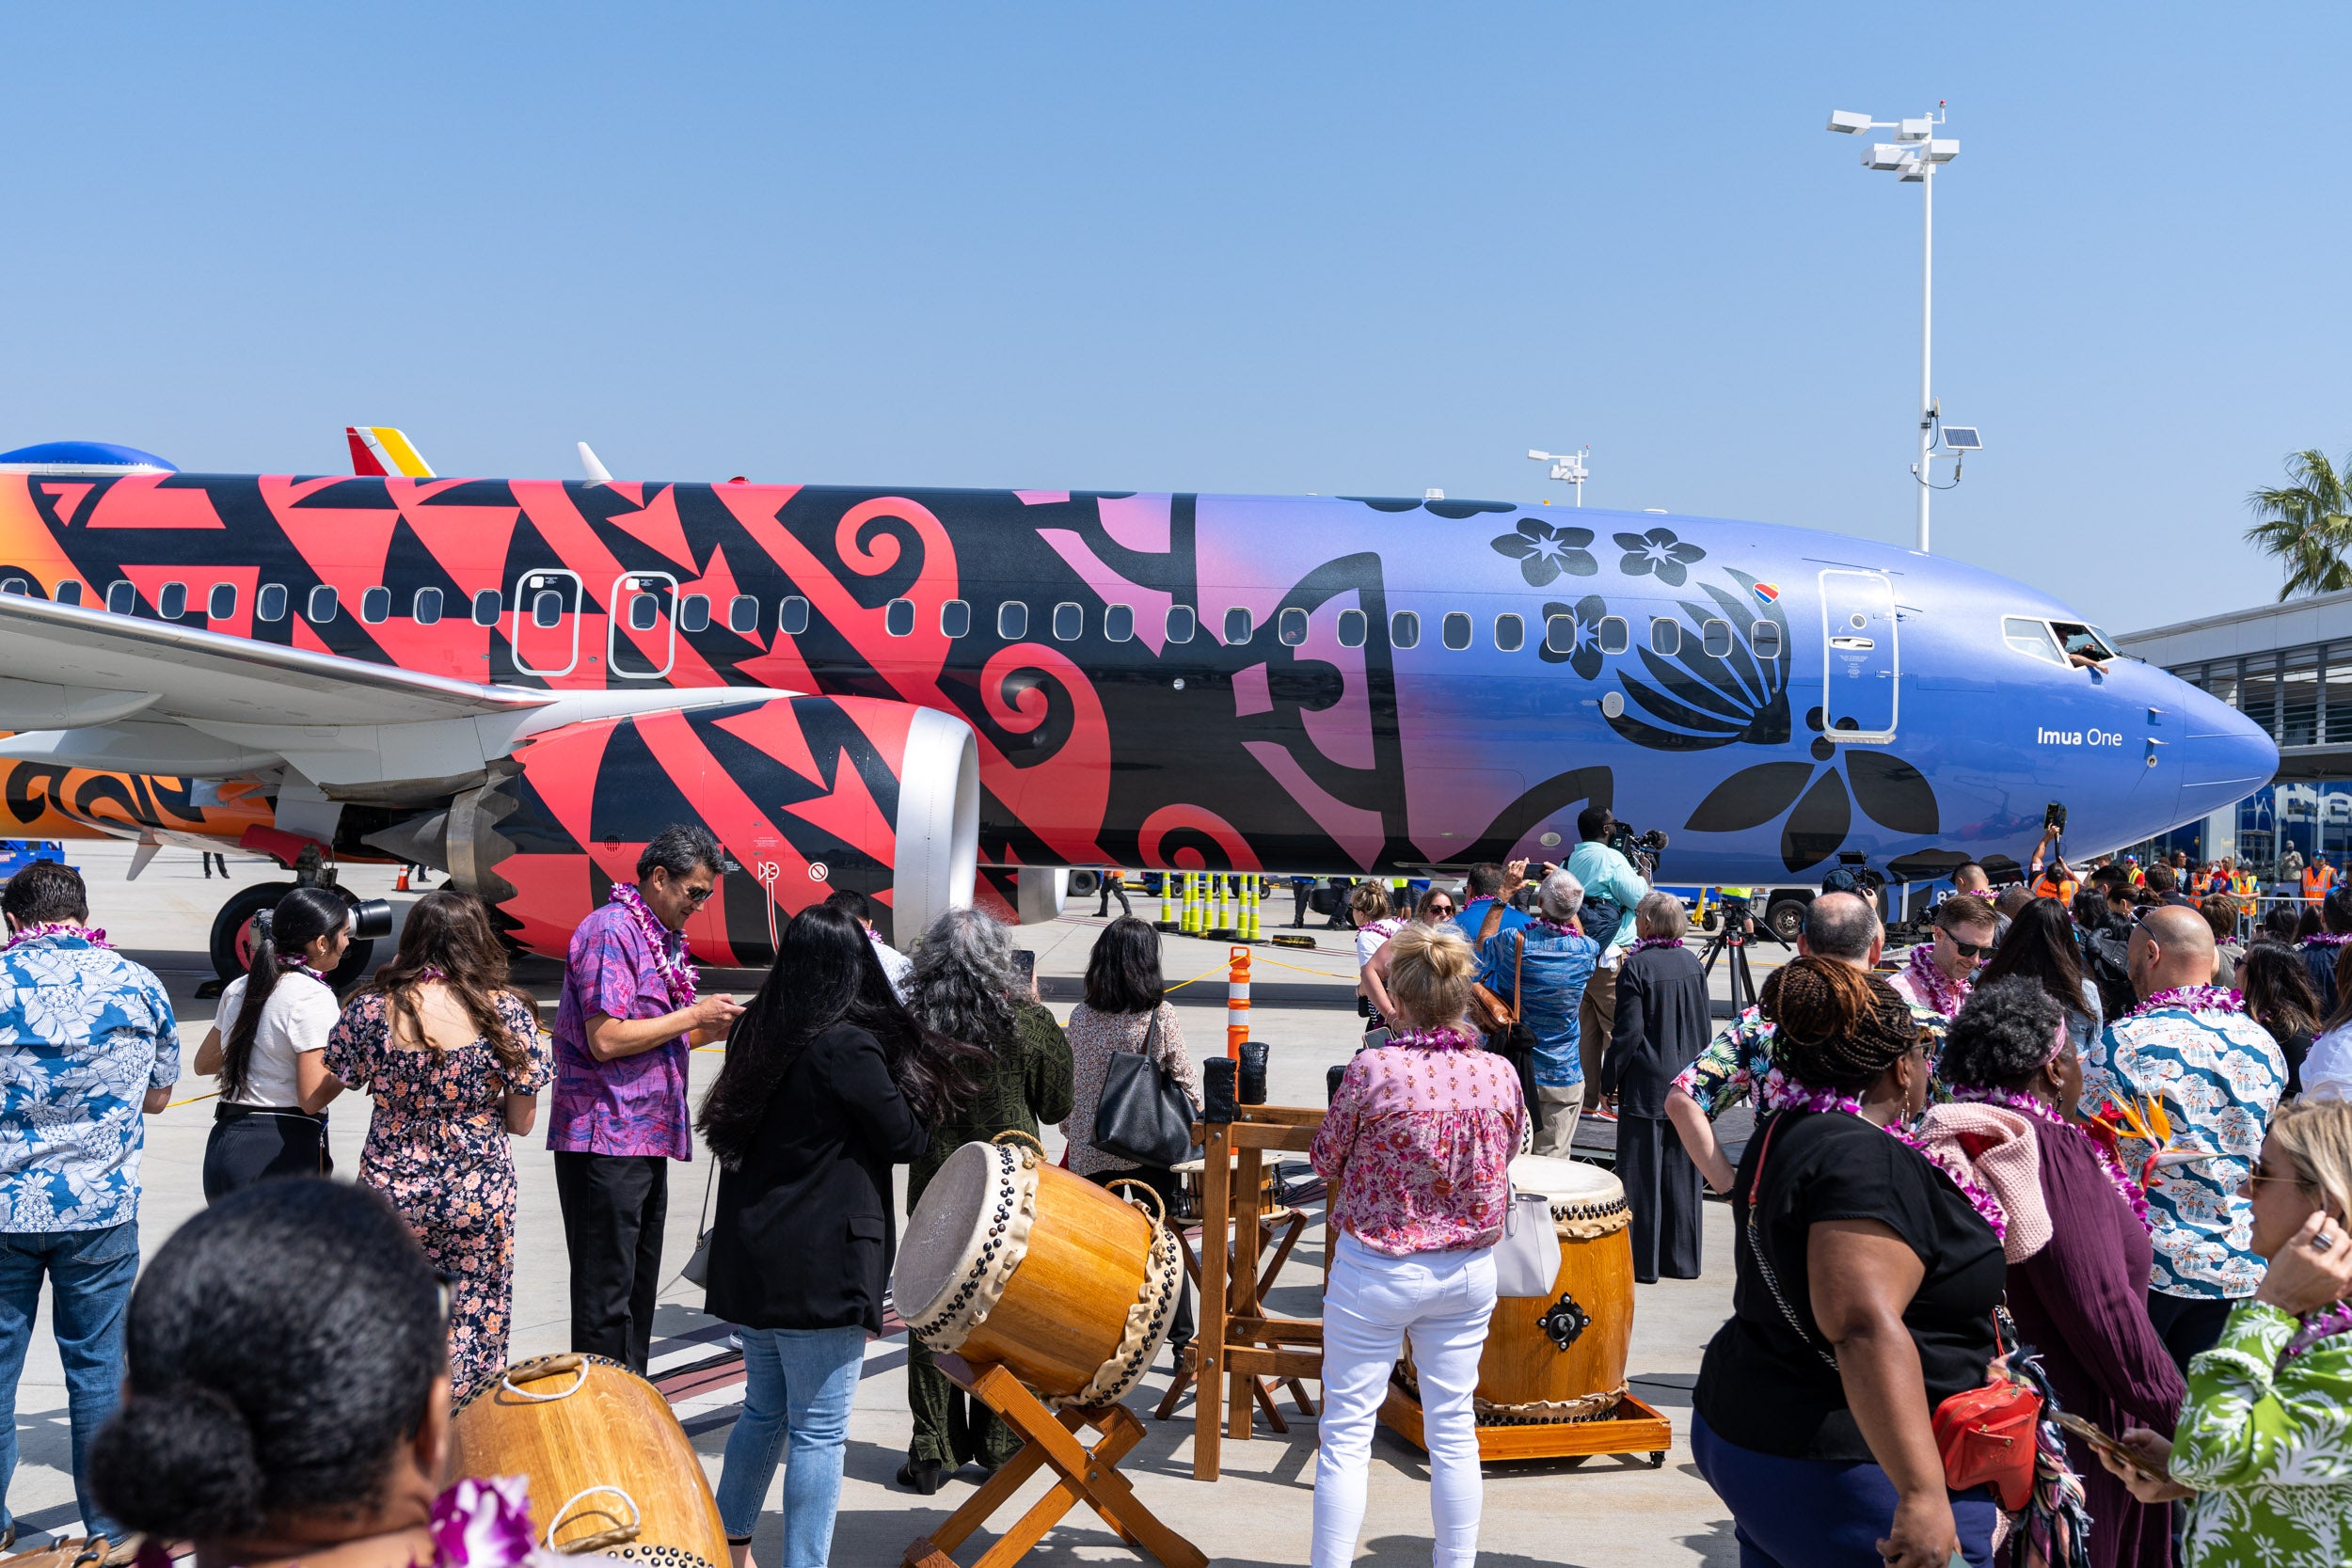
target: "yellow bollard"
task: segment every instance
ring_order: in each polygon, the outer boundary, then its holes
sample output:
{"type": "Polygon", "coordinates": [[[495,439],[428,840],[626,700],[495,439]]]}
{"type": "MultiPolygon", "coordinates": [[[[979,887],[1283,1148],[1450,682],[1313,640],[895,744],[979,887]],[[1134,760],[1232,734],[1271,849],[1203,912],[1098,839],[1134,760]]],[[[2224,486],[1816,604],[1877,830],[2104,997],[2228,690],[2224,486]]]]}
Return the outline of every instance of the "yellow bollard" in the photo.
{"type": "Polygon", "coordinates": [[[1199,877],[1197,873],[1186,872],[1184,876],[1184,899],[1182,919],[1182,928],[1185,935],[1197,935],[1200,929],[1199,877]]]}
{"type": "Polygon", "coordinates": [[[1244,921],[1243,938],[1248,942],[1256,942],[1263,941],[1262,914],[1264,893],[1264,879],[1253,876],[1247,884],[1248,901],[1244,921]]]}

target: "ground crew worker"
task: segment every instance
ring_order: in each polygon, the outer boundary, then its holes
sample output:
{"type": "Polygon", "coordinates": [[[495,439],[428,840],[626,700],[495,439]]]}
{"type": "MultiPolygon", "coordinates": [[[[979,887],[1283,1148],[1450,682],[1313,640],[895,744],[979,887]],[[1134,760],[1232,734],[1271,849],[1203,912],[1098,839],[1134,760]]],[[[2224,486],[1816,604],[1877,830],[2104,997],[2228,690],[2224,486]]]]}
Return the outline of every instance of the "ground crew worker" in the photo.
{"type": "Polygon", "coordinates": [[[2303,870],[2301,878],[2301,890],[2303,902],[2316,906],[2335,885],[2337,875],[2334,865],[2315,854],[2313,859],[2303,870]]]}

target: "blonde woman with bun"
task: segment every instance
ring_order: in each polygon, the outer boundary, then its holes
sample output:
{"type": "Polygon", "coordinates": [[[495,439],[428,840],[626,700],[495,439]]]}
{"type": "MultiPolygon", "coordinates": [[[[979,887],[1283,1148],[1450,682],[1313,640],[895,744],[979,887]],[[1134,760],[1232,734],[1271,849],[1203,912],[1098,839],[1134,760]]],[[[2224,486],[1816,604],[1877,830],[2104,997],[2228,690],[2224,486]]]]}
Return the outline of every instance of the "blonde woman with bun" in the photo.
{"type": "Polygon", "coordinates": [[[2329,1568],[2352,1560],[2352,1101],[2307,1099],[2277,1112],[2243,1191],[2252,1208],[2251,1246],[2268,1264],[2255,1295],[2233,1306],[2217,1343],[2189,1362],[2186,1394],[2172,1439],[2137,1426],[2120,1434],[2130,1462],[2102,1452],[2101,1459],[2146,1504],[2188,1497],[2182,1540],[2185,1568],[2256,1563],[2287,1568],[2329,1568]]]}
{"type": "Polygon", "coordinates": [[[1326,1295],[1322,1412],[1311,1561],[1313,1568],[1344,1568],[1353,1561],[1365,1506],[1370,1442],[1391,1368],[1408,1340],[1420,1385],[1431,1479],[1435,1568],[1470,1568],[1475,1560],[1482,1493],[1472,1397],[1497,1286],[1491,1249],[1502,1234],[1509,1161],[1518,1147],[1524,1105],[1516,1070],[1464,1023],[1478,960],[1454,927],[1415,925],[1396,933],[1386,946],[1389,1043],[1358,1053],[1346,1069],[1311,1153],[1314,1167],[1329,1185],[1337,1234],[1326,1295]]]}

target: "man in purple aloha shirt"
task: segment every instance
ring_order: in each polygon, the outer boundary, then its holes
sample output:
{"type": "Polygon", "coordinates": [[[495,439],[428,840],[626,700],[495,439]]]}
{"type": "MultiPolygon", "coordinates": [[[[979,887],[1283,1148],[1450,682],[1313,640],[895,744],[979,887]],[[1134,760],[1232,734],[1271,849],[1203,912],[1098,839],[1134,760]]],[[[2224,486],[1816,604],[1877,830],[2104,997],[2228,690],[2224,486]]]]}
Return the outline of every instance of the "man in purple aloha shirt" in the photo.
{"type": "Polygon", "coordinates": [[[581,923],[571,940],[553,1036],[555,1067],[548,1132],[569,1256],[573,1350],[617,1359],[642,1373],[647,1365],[663,1238],[668,1161],[691,1159],[691,1128],[687,1098],[689,1030],[725,1027],[742,1009],[724,997],[695,998],[695,975],[679,928],[714,893],[723,852],[712,833],[698,825],[673,825],[655,835],[639,857],[637,883],[615,883],[611,901],[581,923]]]}

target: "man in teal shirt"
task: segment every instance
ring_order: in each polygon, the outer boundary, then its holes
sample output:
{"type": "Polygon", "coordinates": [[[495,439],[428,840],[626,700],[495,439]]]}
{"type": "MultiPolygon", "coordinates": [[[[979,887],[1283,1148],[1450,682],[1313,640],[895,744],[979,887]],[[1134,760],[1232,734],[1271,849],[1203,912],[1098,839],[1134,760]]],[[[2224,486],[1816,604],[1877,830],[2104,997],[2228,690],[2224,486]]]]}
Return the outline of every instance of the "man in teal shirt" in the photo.
{"type": "Polygon", "coordinates": [[[1594,804],[1580,814],[1578,820],[1580,842],[1564,867],[1584,887],[1583,924],[1586,934],[1602,945],[1598,965],[1584,989],[1580,1020],[1579,1053],[1583,1067],[1584,1112],[1608,1118],[1598,1102],[1599,1065],[1613,1034],[1617,974],[1626,948],[1636,937],[1635,909],[1651,889],[1628,860],[1607,843],[1616,825],[1610,808],[1594,804]],[[1613,927],[1607,923],[1612,913],[1616,917],[1613,927]]]}

